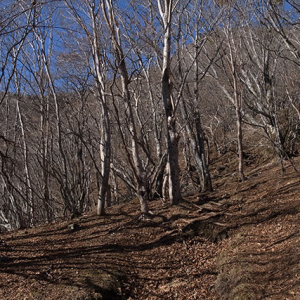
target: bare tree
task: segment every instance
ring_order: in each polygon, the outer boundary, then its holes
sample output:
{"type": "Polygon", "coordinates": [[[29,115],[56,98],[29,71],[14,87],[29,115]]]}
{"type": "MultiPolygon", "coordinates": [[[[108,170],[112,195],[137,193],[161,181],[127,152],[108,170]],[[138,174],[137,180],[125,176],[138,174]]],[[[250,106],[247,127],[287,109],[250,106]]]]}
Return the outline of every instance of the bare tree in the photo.
{"type": "Polygon", "coordinates": [[[100,147],[99,145],[101,163],[101,167],[96,166],[96,171],[101,179],[101,183],[99,185],[97,212],[98,215],[105,215],[105,204],[108,193],[109,180],[110,174],[111,152],[111,142],[110,119],[109,115],[106,89],[105,85],[106,75],[105,49],[101,49],[103,46],[101,41],[102,37],[100,33],[102,29],[101,18],[101,7],[99,3],[98,7],[94,1],[84,1],[84,6],[76,6],[76,3],[66,0],[65,2],[71,13],[72,17],[78,24],[84,32],[87,41],[92,54],[92,70],[95,80],[95,95],[99,101],[102,121],[102,129],[100,135],[100,147]],[[79,12],[83,9],[84,17],[79,12]]]}
{"type": "Polygon", "coordinates": [[[30,2],[23,1],[19,1],[16,3],[9,3],[1,7],[0,14],[1,19],[0,24],[0,42],[1,40],[0,53],[1,70],[0,75],[0,87],[3,92],[0,98],[0,105],[9,91],[10,84],[13,78],[20,52],[28,36],[34,27],[35,17],[34,13],[35,9],[34,5],[30,2]]]}
{"type": "Polygon", "coordinates": [[[169,196],[172,203],[177,204],[182,200],[180,182],[179,153],[178,145],[179,137],[176,127],[176,113],[178,105],[178,101],[172,97],[172,85],[170,73],[171,61],[171,35],[172,17],[178,1],[168,0],[163,1],[159,0],[157,1],[159,13],[163,24],[162,30],[163,34],[162,64],[161,86],[162,96],[162,100],[164,104],[165,113],[167,125],[167,139],[169,172],[169,196]]]}
{"type": "Polygon", "coordinates": [[[201,191],[212,191],[212,186],[205,146],[208,142],[203,129],[201,118],[201,107],[200,86],[215,58],[213,52],[208,60],[205,47],[210,35],[218,20],[219,16],[206,15],[205,3],[195,1],[190,1],[180,9],[181,13],[176,15],[177,31],[177,37],[175,37],[177,58],[176,64],[178,69],[178,76],[180,79],[176,85],[181,102],[181,111],[187,134],[186,140],[190,142],[192,154],[197,172],[200,179],[201,191]],[[201,34],[200,31],[205,27],[205,32],[201,34]],[[186,39],[193,41],[190,44],[186,39]],[[181,37],[187,36],[184,40],[181,37]],[[181,47],[182,44],[187,47],[181,47]]]}
{"type": "Polygon", "coordinates": [[[130,83],[128,71],[126,63],[126,56],[123,50],[121,36],[121,30],[115,14],[115,8],[111,0],[102,0],[101,2],[104,16],[111,36],[113,51],[119,72],[120,72],[122,89],[122,96],[125,106],[126,115],[129,125],[131,140],[132,165],[137,187],[137,193],[140,201],[141,211],[143,215],[147,215],[149,213],[148,202],[149,197],[146,171],[141,161],[141,152],[138,141],[138,137],[135,119],[131,102],[132,100],[129,85],[130,83]]]}

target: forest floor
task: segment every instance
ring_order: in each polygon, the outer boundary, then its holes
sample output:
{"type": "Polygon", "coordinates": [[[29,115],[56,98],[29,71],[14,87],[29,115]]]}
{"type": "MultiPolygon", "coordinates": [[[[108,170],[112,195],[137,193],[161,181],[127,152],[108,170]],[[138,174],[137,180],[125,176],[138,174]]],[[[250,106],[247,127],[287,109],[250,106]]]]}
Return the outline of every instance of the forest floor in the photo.
{"type": "MultiPolygon", "coordinates": [[[[150,207],[154,214],[153,218],[142,221],[138,219],[139,204],[134,201],[116,206],[107,210],[107,216],[99,218],[93,215],[85,215],[77,219],[9,233],[1,236],[0,255],[0,299],[162,299],[300,299],[300,175],[286,162],[286,173],[282,175],[278,164],[274,163],[257,164],[249,160],[246,172],[248,179],[244,182],[239,182],[233,173],[229,163],[214,172],[215,193],[187,197],[179,206],[173,206],[160,200],[152,201],[150,207]],[[75,229],[69,228],[69,224],[76,224],[75,229]]],[[[295,158],[295,164],[300,171],[300,158],[295,158]]]]}

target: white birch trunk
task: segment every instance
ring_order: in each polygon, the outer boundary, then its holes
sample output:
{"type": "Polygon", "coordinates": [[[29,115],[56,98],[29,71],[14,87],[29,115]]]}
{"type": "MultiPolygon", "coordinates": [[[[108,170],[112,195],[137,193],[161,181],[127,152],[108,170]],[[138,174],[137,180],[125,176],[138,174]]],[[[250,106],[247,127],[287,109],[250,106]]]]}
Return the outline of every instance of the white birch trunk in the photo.
{"type": "Polygon", "coordinates": [[[22,147],[24,159],[24,168],[26,187],[26,196],[28,204],[28,209],[29,225],[32,226],[34,225],[34,204],[33,200],[32,187],[30,175],[29,171],[28,152],[27,142],[26,139],[25,132],[22,115],[20,110],[19,103],[19,99],[17,99],[17,107],[16,107],[21,131],[22,141],[22,147]]]}
{"type": "Polygon", "coordinates": [[[180,182],[179,153],[178,147],[179,137],[176,127],[176,109],[173,102],[171,98],[170,65],[171,30],[172,13],[174,8],[173,1],[171,0],[164,0],[164,10],[160,0],[158,0],[159,11],[164,25],[164,35],[163,58],[162,76],[161,80],[162,90],[162,99],[164,104],[167,126],[167,135],[168,155],[168,159],[170,171],[169,182],[169,196],[172,204],[178,204],[182,200],[180,182]]]}
{"type": "Polygon", "coordinates": [[[138,139],[135,122],[133,111],[131,103],[131,97],[129,89],[129,81],[127,68],[123,51],[121,44],[120,29],[114,14],[113,4],[111,0],[101,0],[104,16],[111,34],[112,45],[114,50],[118,65],[121,77],[122,89],[122,95],[124,100],[126,113],[129,121],[129,127],[131,138],[131,147],[132,157],[137,187],[137,192],[140,202],[141,212],[146,215],[149,211],[148,204],[147,178],[146,173],[142,165],[139,152],[138,139]]]}
{"type": "Polygon", "coordinates": [[[231,32],[228,32],[227,39],[228,39],[227,44],[228,42],[229,52],[229,62],[233,83],[233,89],[236,118],[237,133],[238,151],[238,167],[239,175],[241,180],[244,181],[246,178],[244,174],[243,157],[243,137],[242,126],[241,103],[241,95],[238,90],[238,82],[236,66],[236,57],[234,57],[234,52],[238,51],[237,49],[233,49],[233,45],[234,43],[231,32]]]}

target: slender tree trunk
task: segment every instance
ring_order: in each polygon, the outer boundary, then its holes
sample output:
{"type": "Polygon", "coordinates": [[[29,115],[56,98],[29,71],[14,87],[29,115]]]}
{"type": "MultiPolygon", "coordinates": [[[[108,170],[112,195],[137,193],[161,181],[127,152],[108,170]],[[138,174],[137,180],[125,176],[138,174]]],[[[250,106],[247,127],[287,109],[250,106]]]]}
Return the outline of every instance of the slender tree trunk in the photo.
{"type": "Polygon", "coordinates": [[[198,164],[201,164],[202,168],[203,180],[203,191],[209,191],[209,192],[213,191],[211,178],[210,173],[208,166],[208,161],[206,157],[205,145],[205,141],[202,127],[201,123],[200,114],[197,108],[194,115],[196,131],[199,148],[197,152],[196,156],[198,160],[198,164]]]}
{"type": "Polygon", "coordinates": [[[94,64],[94,69],[96,78],[98,93],[101,105],[102,129],[100,146],[101,168],[102,175],[101,173],[102,180],[98,195],[97,211],[97,215],[105,215],[105,204],[108,191],[109,180],[110,174],[111,152],[111,140],[110,121],[109,112],[107,104],[107,98],[105,92],[105,74],[103,74],[104,70],[104,63],[101,59],[101,56],[99,52],[100,43],[98,41],[98,31],[95,12],[91,6],[91,15],[93,27],[92,44],[92,49],[94,64]]]}
{"type": "Polygon", "coordinates": [[[148,214],[149,210],[148,205],[149,196],[148,193],[146,173],[142,165],[140,158],[137,136],[133,113],[130,101],[130,96],[128,84],[128,76],[126,71],[125,75],[122,79],[124,95],[124,98],[126,106],[126,111],[128,111],[128,117],[130,124],[131,137],[132,151],[132,155],[135,168],[137,187],[138,196],[140,201],[141,210],[142,214],[148,214]]]}
{"type": "Polygon", "coordinates": [[[168,159],[166,155],[163,155],[160,160],[157,172],[157,176],[155,178],[155,192],[154,196],[157,197],[162,198],[164,193],[163,194],[164,176],[165,170],[167,167],[167,161],[168,159]]]}
{"type": "Polygon", "coordinates": [[[72,214],[76,213],[76,207],[69,184],[69,176],[68,172],[67,159],[64,147],[63,147],[62,124],[61,114],[60,110],[58,97],[56,89],[53,80],[50,67],[50,57],[47,57],[47,53],[46,48],[47,45],[45,39],[38,34],[37,30],[34,30],[35,37],[39,43],[39,49],[40,53],[42,59],[47,80],[48,80],[49,86],[53,99],[55,110],[56,123],[57,133],[57,145],[59,153],[61,157],[62,170],[61,171],[61,179],[59,183],[60,184],[62,196],[64,200],[65,210],[69,210],[72,214]]]}
{"type": "Polygon", "coordinates": [[[24,162],[24,169],[25,177],[26,191],[25,195],[26,199],[27,213],[28,214],[29,226],[33,226],[34,224],[34,215],[35,213],[33,196],[31,178],[29,170],[28,149],[24,126],[23,117],[20,108],[20,100],[21,96],[20,83],[18,76],[18,74],[16,71],[15,76],[15,86],[17,90],[17,98],[16,105],[17,117],[19,124],[21,133],[21,137],[22,141],[21,142],[23,154],[24,162]]]}
{"type": "Polygon", "coordinates": [[[179,164],[178,162],[179,156],[178,141],[179,139],[176,133],[176,129],[174,130],[175,125],[169,127],[170,129],[167,136],[168,140],[169,165],[170,170],[169,179],[169,194],[172,204],[178,204],[181,202],[182,198],[181,194],[180,177],[179,172],[180,174],[179,164]]]}
{"type": "Polygon", "coordinates": [[[165,172],[165,176],[163,181],[162,190],[162,195],[163,201],[167,201],[167,200],[169,197],[169,195],[167,187],[169,180],[170,175],[169,172],[169,163],[168,161],[166,167],[165,172]]]}
{"type": "MultiPolygon", "coordinates": [[[[235,109],[236,115],[237,132],[238,148],[238,155],[239,161],[238,165],[239,173],[241,180],[244,181],[245,179],[243,164],[243,155],[244,157],[243,150],[243,141],[242,122],[242,118],[241,114],[240,105],[238,104],[235,109]]],[[[237,102],[240,102],[240,100],[237,100],[237,102]]]]}
{"type": "Polygon", "coordinates": [[[41,131],[42,155],[43,178],[43,188],[44,202],[47,222],[52,221],[53,215],[50,201],[50,197],[49,174],[49,120],[49,103],[48,96],[46,99],[42,94],[41,102],[42,100],[41,107],[41,119],[40,123],[41,131]]]}
{"type": "Polygon", "coordinates": [[[102,164],[101,171],[102,169],[102,182],[99,191],[97,209],[97,215],[105,215],[105,199],[108,194],[108,190],[110,171],[110,164],[111,144],[110,146],[111,137],[109,117],[107,106],[103,102],[102,107],[102,117],[103,121],[102,136],[102,141],[100,147],[101,164],[102,164]]]}
{"type": "Polygon", "coordinates": [[[115,17],[113,4],[111,0],[101,0],[105,20],[106,20],[111,36],[112,44],[114,52],[120,73],[121,77],[122,89],[122,95],[124,100],[125,106],[125,110],[128,118],[132,149],[132,157],[137,188],[137,193],[140,201],[141,211],[142,215],[147,215],[149,213],[148,202],[149,199],[147,183],[147,176],[142,164],[139,151],[137,131],[131,101],[131,95],[129,89],[129,79],[128,72],[122,47],[121,42],[120,29],[117,21],[115,17]]]}
{"type": "Polygon", "coordinates": [[[202,127],[200,113],[198,107],[200,101],[198,83],[199,85],[199,61],[198,59],[199,55],[198,36],[198,32],[195,42],[195,49],[194,58],[195,62],[194,64],[195,68],[194,73],[194,105],[195,109],[194,114],[194,119],[196,131],[196,135],[197,139],[194,143],[197,141],[198,145],[194,145],[195,149],[195,157],[198,169],[201,173],[202,178],[203,182],[202,187],[203,191],[213,191],[210,173],[208,166],[208,161],[207,163],[206,157],[204,139],[204,133],[202,127]]]}
{"type": "Polygon", "coordinates": [[[164,29],[163,63],[161,84],[162,86],[162,98],[164,105],[167,127],[167,144],[168,150],[169,176],[169,196],[172,204],[177,204],[181,202],[182,198],[181,193],[179,159],[179,151],[178,147],[179,137],[176,127],[176,115],[175,117],[176,109],[172,96],[170,74],[170,58],[171,36],[171,25],[173,6],[173,1],[164,0],[164,8],[162,8],[160,0],[158,0],[159,11],[163,21],[164,29]]]}
{"type": "Polygon", "coordinates": [[[150,72],[144,68],[144,74],[146,78],[149,91],[149,95],[151,106],[153,118],[154,140],[155,140],[156,152],[156,156],[158,160],[160,160],[162,156],[162,153],[161,136],[158,121],[157,113],[157,109],[155,106],[155,102],[153,92],[153,88],[151,85],[150,76],[150,72]]]}
{"type": "Polygon", "coordinates": [[[23,120],[19,105],[19,100],[17,100],[17,110],[22,137],[22,144],[24,159],[24,170],[25,174],[26,190],[26,194],[27,200],[29,207],[28,211],[29,221],[29,225],[32,226],[34,225],[34,212],[35,214],[34,207],[31,179],[30,176],[29,171],[28,154],[28,150],[24,127],[23,120]]]}
{"type": "Polygon", "coordinates": [[[246,178],[244,174],[243,159],[244,161],[243,144],[242,120],[241,109],[241,96],[239,92],[238,91],[238,82],[236,66],[236,59],[234,56],[234,51],[232,43],[234,43],[231,39],[231,31],[228,35],[229,56],[230,62],[231,73],[233,82],[233,88],[235,107],[236,119],[237,131],[238,153],[238,167],[239,175],[241,180],[244,181],[246,178]]]}

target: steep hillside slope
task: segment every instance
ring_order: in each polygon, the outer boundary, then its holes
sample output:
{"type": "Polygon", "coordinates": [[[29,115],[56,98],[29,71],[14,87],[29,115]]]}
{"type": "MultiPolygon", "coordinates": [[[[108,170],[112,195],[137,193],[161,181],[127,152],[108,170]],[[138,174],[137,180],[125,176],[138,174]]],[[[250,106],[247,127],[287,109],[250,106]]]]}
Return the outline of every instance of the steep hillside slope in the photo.
{"type": "MultiPolygon", "coordinates": [[[[277,164],[270,163],[263,166],[250,166],[248,172],[248,181],[238,182],[230,169],[221,170],[224,174],[219,182],[217,191],[209,195],[203,194],[188,198],[178,206],[172,206],[159,200],[149,203],[154,214],[152,219],[141,221],[138,217],[139,205],[133,201],[110,209],[107,216],[100,218],[89,214],[73,220],[11,233],[1,236],[0,255],[1,270],[0,275],[0,299],[300,299],[300,233],[299,229],[300,201],[300,175],[287,165],[287,173],[282,175],[277,164]]],[[[300,170],[299,159],[294,161],[300,170]]]]}

